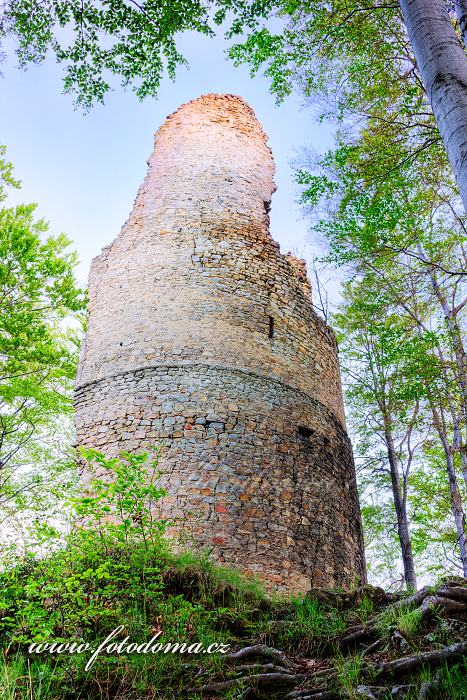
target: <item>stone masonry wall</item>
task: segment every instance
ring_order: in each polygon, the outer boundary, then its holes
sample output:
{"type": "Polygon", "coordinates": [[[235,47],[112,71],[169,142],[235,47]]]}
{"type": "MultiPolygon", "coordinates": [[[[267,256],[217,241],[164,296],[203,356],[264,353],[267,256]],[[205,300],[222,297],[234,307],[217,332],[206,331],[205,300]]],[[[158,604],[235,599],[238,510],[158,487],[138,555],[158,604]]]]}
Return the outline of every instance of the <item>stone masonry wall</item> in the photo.
{"type": "Polygon", "coordinates": [[[108,454],[158,443],[163,446],[163,467],[170,494],[163,506],[167,514],[189,518],[192,535],[221,561],[262,575],[269,583],[292,590],[306,590],[312,584],[343,584],[364,575],[360,519],[351,449],[346,434],[336,344],[333,332],[314,312],[304,262],[282,254],[269,232],[269,210],[273,186],[274,163],[265,136],[250,107],[239,97],[209,94],[180,107],[158,131],[147,174],[130,217],[116,240],[93,261],[90,276],[90,320],[76,384],[76,425],[79,443],[97,446],[108,454]]]}

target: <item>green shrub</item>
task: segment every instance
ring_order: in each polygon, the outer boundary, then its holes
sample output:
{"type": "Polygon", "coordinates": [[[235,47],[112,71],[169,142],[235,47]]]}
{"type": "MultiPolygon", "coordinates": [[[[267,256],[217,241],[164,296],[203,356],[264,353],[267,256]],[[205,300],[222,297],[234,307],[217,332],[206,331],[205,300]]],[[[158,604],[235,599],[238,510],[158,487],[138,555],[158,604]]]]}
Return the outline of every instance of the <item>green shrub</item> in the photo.
{"type": "Polygon", "coordinates": [[[163,537],[166,522],[154,518],[153,511],[156,502],[166,494],[158,485],[157,459],[152,461],[147,453],[136,455],[123,453],[117,458],[109,459],[96,450],[82,450],[82,457],[87,460],[87,471],[90,476],[88,493],[74,499],[68,504],[75,523],[65,540],[63,547],[43,558],[26,558],[17,566],[0,572],[1,599],[0,608],[4,611],[0,625],[0,631],[9,636],[11,643],[43,640],[52,636],[58,640],[76,636],[81,637],[90,631],[100,631],[125,622],[125,614],[121,607],[122,591],[126,600],[133,601],[133,616],[145,614],[145,608],[159,596],[163,587],[160,569],[169,547],[163,537]]]}
{"type": "MultiPolygon", "coordinates": [[[[242,620],[245,626],[242,632],[252,633],[263,606],[270,605],[268,596],[256,580],[247,579],[236,572],[216,566],[203,554],[195,556],[189,553],[172,554],[165,533],[169,523],[154,516],[158,502],[166,493],[159,485],[158,452],[134,455],[124,452],[112,459],[95,450],[81,450],[81,459],[86,460],[87,492],[67,503],[72,527],[59,548],[51,530],[49,549],[42,558],[25,555],[15,566],[0,572],[0,642],[6,655],[0,678],[0,697],[9,700],[37,699],[52,700],[128,697],[183,698],[186,687],[187,666],[199,664],[195,654],[190,657],[179,654],[108,654],[98,657],[90,670],[85,668],[89,655],[51,655],[45,651],[28,653],[29,644],[49,642],[87,642],[94,648],[119,626],[125,627],[122,635],[137,643],[147,642],[156,634],[160,643],[177,642],[193,644],[232,643],[232,629],[242,620]]],[[[214,671],[220,664],[215,654],[203,656],[203,663],[214,671]]]]}

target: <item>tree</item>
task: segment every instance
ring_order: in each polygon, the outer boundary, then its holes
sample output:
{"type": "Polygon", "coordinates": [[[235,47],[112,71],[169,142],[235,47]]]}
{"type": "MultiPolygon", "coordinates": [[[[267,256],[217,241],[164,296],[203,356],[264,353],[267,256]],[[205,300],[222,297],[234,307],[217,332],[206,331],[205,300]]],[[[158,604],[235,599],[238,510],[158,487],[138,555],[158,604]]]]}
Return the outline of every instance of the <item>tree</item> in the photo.
{"type": "MultiPolygon", "coordinates": [[[[449,484],[451,507],[463,569],[467,573],[467,546],[462,495],[457,478],[457,471],[462,469],[464,476],[467,438],[465,391],[465,354],[461,330],[466,309],[465,280],[465,216],[459,214],[449,168],[432,150],[387,172],[381,178],[380,161],[368,155],[392,150],[387,142],[385,127],[380,129],[373,125],[339,143],[339,147],[320,159],[311,161],[309,169],[300,169],[299,178],[304,185],[303,200],[315,215],[313,229],[328,240],[331,261],[338,265],[349,267],[363,289],[367,289],[371,299],[380,298],[382,291],[392,314],[391,333],[402,323],[406,334],[394,343],[390,354],[386,343],[386,356],[399,367],[399,394],[423,403],[423,409],[431,414],[431,425],[437,434],[449,484]],[[374,278],[378,281],[379,294],[374,295],[374,278]]],[[[357,349],[363,352],[365,339],[354,334],[357,349]]]]}
{"type": "MultiPolygon", "coordinates": [[[[357,0],[307,3],[294,0],[287,0],[279,5],[280,14],[288,21],[283,32],[275,35],[265,26],[250,33],[246,40],[230,49],[230,54],[236,63],[248,62],[254,73],[265,65],[265,74],[270,77],[272,90],[281,101],[295,85],[317,106],[324,96],[329,103],[322,115],[336,117],[341,120],[345,114],[359,115],[367,120],[377,119],[381,103],[397,88],[396,75],[404,82],[419,82],[414,95],[422,91],[427,103],[424,110],[416,109],[410,128],[421,125],[427,138],[412,150],[413,154],[430,147],[440,135],[450,161],[465,208],[467,208],[467,57],[459,35],[459,29],[465,34],[466,21],[465,2],[454,2],[458,17],[457,32],[449,12],[452,6],[444,0],[401,0],[397,3],[383,0],[365,4],[357,0]],[[433,139],[429,122],[433,115],[438,130],[433,139]]],[[[416,102],[411,97],[402,111],[392,108],[387,116],[395,128],[394,141],[398,138],[416,102]]]]}
{"type": "Polygon", "coordinates": [[[182,32],[193,31],[205,36],[214,36],[214,26],[222,24],[228,12],[233,11],[235,15],[231,30],[238,34],[244,24],[252,29],[257,25],[258,19],[267,17],[271,3],[267,0],[161,0],[100,0],[7,0],[3,5],[3,16],[0,28],[0,36],[12,35],[17,42],[16,52],[20,66],[43,61],[49,49],[66,68],[64,83],[65,92],[75,93],[78,104],[88,109],[95,101],[102,102],[111,85],[112,77],[119,76],[124,87],[132,86],[138,97],[155,96],[165,72],[173,80],[178,65],[186,64],[186,60],[177,49],[176,38],[182,32]]]}
{"type": "MultiPolygon", "coordinates": [[[[396,65],[405,62],[409,72],[417,64],[421,80],[452,167],[463,202],[467,204],[467,56],[453,25],[446,0],[376,0],[371,4],[355,0],[318,1],[313,3],[295,0],[172,0],[160,3],[156,0],[101,0],[7,0],[4,5],[0,36],[12,35],[18,42],[17,55],[21,66],[42,61],[49,49],[66,67],[65,92],[76,92],[78,103],[89,108],[95,100],[102,101],[109,88],[110,76],[120,76],[124,87],[132,85],[140,98],[156,94],[165,70],[174,79],[177,65],[187,62],[176,47],[176,35],[185,31],[195,31],[206,36],[214,35],[214,27],[221,25],[227,17],[233,17],[226,35],[229,39],[247,30],[250,34],[244,44],[233,47],[229,53],[236,62],[247,60],[255,71],[266,62],[266,72],[272,79],[272,90],[281,97],[290,92],[292,83],[298,83],[309,96],[322,90],[330,75],[323,69],[330,64],[336,73],[345,76],[346,86],[333,95],[341,108],[347,99],[354,102],[363,96],[353,90],[355,84],[370,77],[380,92],[391,73],[391,62],[396,65]],[[273,34],[267,29],[267,20],[273,11],[288,19],[284,32],[273,34]],[[324,64],[315,73],[312,69],[319,60],[324,64]],[[362,70],[362,60],[367,64],[365,76],[362,70]]],[[[467,23],[464,2],[456,0],[454,6],[458,16],[458,27],[464,36],[467,23]]]]}
{"type": "MultiPolygon", "coordinates": [[[[18,484],[17,475],[23,475],[30,463],[32,444],[38,445],[42,433],[71,411],[71,391],[76,369],[80,315],[85,306],[85,294],[77,285],[74,276],[76,254],[68,251],[69,241],[64,235],[44,237],[48,230],[46,222],[34,219],[35,204],[22,205],[14,207],[1,207],[0,212],[0,504],[18,496],[27,488],[22,478],[18,484]]],[[[3,159],[0,164],[4,184],[19,185],[12,179],[12,166],[3,159]]],[[[3,188],[0,193],[1,200],[6,198],[3,188]]]]}
{"type": "Polygon", "coordinates": [[[417,585],[408,514],[408,480],[414,456],[413,435],[416,429],[419,410],[419,401],[407,396],[399,362],[395,361],[392,347],[394,343],[403,341],[404,331],[392,309],[384,289],[377,278],[368,278],[352,286],[349,282],[345,288],[345,301],[333,318],[333,324],[338,332],[342,370],[349,378],[349,386],[346,395],[348,405],[352,407],[352,415],[359,419],[355,427],[360,445],[364,445],[364,454],[372,465],[370,469],[373,478],[381,474],[389,473],[404,571],[404,578],[408,587],[416,589],[417,585]],[[386,458],[378,456],[378,444],[384,446],[386,458]]]}
{"type": "MultiPolygon", "coordinates": [[[[400,5],[411,44],[429,101],[453,170],[465,209],[467,209],[467,56],[455,31],[444,0],[400,0],[400,5]]],[[[465,31],[465,14],[461,11],[460,20],[465,31]]],[[[459,2],[455,9],[461,9],[459,2]]]]}

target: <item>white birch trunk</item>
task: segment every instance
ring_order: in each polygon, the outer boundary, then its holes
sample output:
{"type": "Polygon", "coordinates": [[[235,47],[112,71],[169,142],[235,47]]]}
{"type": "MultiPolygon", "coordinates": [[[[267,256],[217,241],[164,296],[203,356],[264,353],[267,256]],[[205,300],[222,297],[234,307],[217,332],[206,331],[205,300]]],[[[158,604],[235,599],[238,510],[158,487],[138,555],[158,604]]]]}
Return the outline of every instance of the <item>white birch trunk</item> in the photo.
{"type": "Polygon", "coordinates": [[[445,0],[398,0],[403,15],[412,47],[435,119],[449,158],[464,206],[467,211],[467,56],[457,36],[448,13],[445,0]]]}

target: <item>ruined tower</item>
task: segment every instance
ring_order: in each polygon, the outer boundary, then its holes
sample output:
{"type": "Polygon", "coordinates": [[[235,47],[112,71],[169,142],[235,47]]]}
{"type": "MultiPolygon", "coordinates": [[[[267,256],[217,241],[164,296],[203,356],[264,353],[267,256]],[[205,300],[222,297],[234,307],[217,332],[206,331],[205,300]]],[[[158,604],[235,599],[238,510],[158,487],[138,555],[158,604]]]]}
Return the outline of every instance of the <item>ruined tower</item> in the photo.
{"type": "Polygon", "coordinates": [[[282,254],[269,232],[269,208],[274,187],[274,165],[266,137],[250,106],[234,95],[207,95],[186,104],[169,117],[157,133],[146,178],[137,195],[133,211],[117,238],[93,261],[89,279],[90,313],[89,327],[81,356],[75,394],[77,441],[113,455],[121,449],[134,451],[157,443],[162,446],[164,481],[169,493],[162,504],[166,515],[188,518],[190,533],[220,561],[261,576],[270,584],[293,591],[305,591],[312,585],[343,585],[364,576],[360,517],[351,447],[346,434],[336,341],[332,330],[314,313],[304,262],[282,254]]]}

